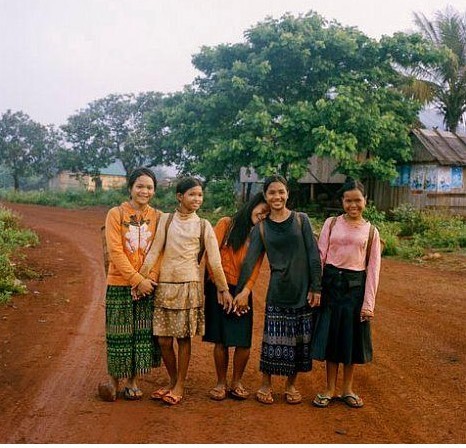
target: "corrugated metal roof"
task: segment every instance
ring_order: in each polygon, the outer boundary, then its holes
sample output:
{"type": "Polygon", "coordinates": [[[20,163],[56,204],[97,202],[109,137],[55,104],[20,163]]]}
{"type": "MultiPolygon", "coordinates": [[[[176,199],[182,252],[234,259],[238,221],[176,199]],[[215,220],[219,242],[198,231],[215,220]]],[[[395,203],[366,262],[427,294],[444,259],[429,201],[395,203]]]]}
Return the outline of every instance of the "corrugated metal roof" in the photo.
{"type": "Polygon", "coordinates": [[[100,173],[104,175],[121,176],[125,176],[125,170],[121,161],[122,160],[116,159],[115,161],[106,167],[100,170],[100,173]]]}
{"type": "Polygon", "coordinates": [[[427,152],[441,165],[466,166],[466,135],[443,131],[436,129],[432,130],[424,129],[414,129],[413,132],[427,152]]]}

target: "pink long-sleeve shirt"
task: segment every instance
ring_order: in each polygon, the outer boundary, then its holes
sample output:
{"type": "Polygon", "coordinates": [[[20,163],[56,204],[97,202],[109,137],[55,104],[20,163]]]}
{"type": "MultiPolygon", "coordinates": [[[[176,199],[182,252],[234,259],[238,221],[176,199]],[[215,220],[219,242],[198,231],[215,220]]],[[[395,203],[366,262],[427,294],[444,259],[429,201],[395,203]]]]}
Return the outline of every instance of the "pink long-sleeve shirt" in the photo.
{"type": "Polygon", "coordinates": [[[323,225],[318,242],[322,265],[329,264],[339,268],[357,271],[362,271],[366,270],[366,277],[365,294],[362,308],[373,312],[375,307],[375,300],[378,287],[381,261],[381,248],[379,231],[375,228],[368,265],[366,269],[366,251],[368,242],[370,227],[370,223],[366,221],[357,226],[353,226],[345,220],[343,215],[339,215],[330,233],[330,224],[333,218],[328,218],[323,225]]]}

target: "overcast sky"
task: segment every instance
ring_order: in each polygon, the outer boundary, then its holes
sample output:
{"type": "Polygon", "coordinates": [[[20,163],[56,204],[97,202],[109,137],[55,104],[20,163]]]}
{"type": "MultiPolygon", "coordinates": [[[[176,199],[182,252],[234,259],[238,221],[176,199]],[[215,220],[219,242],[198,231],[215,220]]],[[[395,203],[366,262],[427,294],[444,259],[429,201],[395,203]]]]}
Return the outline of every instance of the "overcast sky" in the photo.
{"type": "Polygon", "coordinates": [[[25,112],[34,120],[44,124],[63,124],[69,116],[92,101],[113,93],[136,93],[144,91],[176,92],[194,79],[196,73],[191,64],[191,57],[204,45],[212,46],[243,41],[243,32],[268,16],[278,18],[287,12],[298,14],[314,10],[328,19],[335,19],[344,25],[355,26],[368,35],[375,38],[398,31],[407,31],[413,28],[412,11],[422,12],[431,18],[433,12],[451,5],[461,12],[466,12],[466,0],[205,0],[0,0],[0,115],[8,109],[25,112]]]}

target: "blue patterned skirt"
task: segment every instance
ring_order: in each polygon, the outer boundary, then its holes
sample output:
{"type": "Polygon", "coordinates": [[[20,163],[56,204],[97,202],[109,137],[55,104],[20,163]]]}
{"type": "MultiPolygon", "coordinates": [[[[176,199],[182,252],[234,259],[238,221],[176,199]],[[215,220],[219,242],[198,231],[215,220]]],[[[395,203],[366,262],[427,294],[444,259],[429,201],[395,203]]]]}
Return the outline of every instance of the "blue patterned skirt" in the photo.
{"type": "Polygon", "coordinates": [[[313,330],[313,312],[308,304],[301,308],[293,309],[266,304],[265,319],[261,354],[260,359],[260,371],[267,374],[273,375],[290,376],[300,372],[307,372],[312,369],[311,348],[311,338],[313,330]]]}

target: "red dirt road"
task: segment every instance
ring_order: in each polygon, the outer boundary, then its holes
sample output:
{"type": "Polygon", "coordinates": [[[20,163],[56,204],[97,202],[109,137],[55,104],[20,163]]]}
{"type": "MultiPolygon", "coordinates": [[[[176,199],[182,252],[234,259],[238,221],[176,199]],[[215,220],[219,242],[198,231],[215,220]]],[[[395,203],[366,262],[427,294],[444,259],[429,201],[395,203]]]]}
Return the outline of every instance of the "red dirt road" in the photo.
{"type": "MultiPolygon", "coordinates": [[[[355,389],[365,400],[365,408],[354,410],[337,401],[327,409],[317,409],[310,405],[311,398],[323,387],[325,374],[323,364],[316,361],[313,371],[299,376],[298,385],[305,398],[304,404],[289,406],[283,400],[283,379],[274,378],[275,405],[265,407],[254,400],[213,402],[207,396],[215,378],[210,346],[197,338],[193,342],[193,353],[188,377],[186,398],[181,405],[173,407],[149,400],[147,396],[156,386],[164,384],[166,376],[163,366],[139,382],[146,396],[141,402],[104,403],[96,395],[96,385],[105,378],[104,306],[105,288],[99,230],[106,213],[104,209],[69,210],[27,205],[7,204],[24,217],[24,224],[39,233],[41,245],[26,249],[27,263],[41,277],[26,282],[30,293],[14,297],[10,304],[0,306],[0,443],[466,443],[465,406],[465,329],[466,265],[464,257],[448,258],[447,262],[420,266],[383,259],[381,282],[373,327],[375,362],[356,368],[355,389]]],[[[260,385],[258,363],[263,317],[264,296],[267,274],[264,269],[255,288],[255,318],[252,356],[243,383],[252,393],[260,385]]]]}

